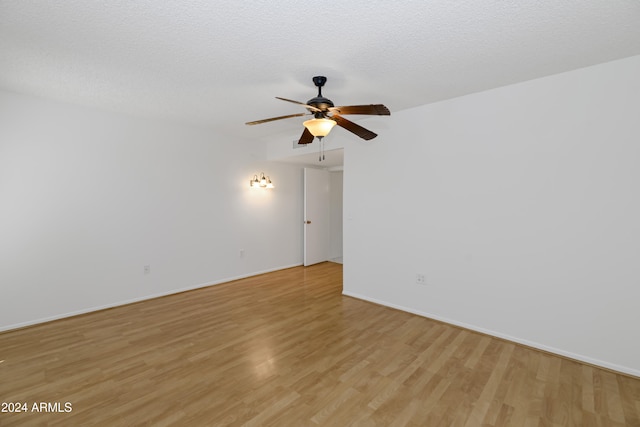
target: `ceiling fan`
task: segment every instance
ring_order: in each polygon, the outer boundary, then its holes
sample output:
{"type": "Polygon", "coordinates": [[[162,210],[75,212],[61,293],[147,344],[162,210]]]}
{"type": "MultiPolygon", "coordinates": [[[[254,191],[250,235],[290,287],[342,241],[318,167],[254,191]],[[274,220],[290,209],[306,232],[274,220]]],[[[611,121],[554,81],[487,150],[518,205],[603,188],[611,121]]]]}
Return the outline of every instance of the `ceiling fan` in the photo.
{"type": "Polygon", "coordinates": [[[344,115],[354,114],[361,115],[390,115],[389,109],[385,106],[381,104],[360,105],[335,107],[332,101],[322,96],[321,90],[328,79],[324,76],[314,76],[313,81],[318,90],[318,95],[305,103],[284,98],[276,97],[278,99],[300,105],[306,108],[310,112],[287,115],[260,120],[245,123],[248,125],[254,125],[282,119],[303,116],[312,114],[314,118],[304,122],[305,129],[302,134],[298,142],[300,144],[308,144],[313,142],[314,137],[318,137],[320,140],[329,133],[334,126],[337,125],[345,129],[366,140],[370,140],[376,137],[377,134],[341,116],[344,115]]]}

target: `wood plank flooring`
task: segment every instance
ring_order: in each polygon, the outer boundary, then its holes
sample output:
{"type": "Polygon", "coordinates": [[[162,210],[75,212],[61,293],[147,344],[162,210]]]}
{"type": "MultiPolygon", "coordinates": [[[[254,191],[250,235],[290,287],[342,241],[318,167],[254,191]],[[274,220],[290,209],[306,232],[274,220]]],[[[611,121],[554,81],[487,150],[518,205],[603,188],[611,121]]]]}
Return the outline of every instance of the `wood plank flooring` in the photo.
{"type": "Polygon", "coordinates": [[[0,426],[356,426],[600,426],[605,427],[640,426],[640,380],[589,366],[400,311],[342,296],[342,265],[325,263],[309,267],[299,267],[0,334],[0,401],[7,410],[9,403],[28,403],[27,413],[0,413],[0,426]],[[33,411],[43,401],[48,411],[33,411]]]}

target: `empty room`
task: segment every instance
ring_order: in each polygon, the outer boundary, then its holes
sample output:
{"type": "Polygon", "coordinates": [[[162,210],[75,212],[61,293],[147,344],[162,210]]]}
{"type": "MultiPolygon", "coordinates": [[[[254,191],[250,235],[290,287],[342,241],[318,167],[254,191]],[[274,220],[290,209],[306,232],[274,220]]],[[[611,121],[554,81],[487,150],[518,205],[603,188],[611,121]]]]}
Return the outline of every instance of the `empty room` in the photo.
{"type": "Polygon", "coordinates": [[[0,426],[563,426],[640,427],[640,1],[633,0],[424,1],[420,2],[170,1],[0,0],[0,426]]]}

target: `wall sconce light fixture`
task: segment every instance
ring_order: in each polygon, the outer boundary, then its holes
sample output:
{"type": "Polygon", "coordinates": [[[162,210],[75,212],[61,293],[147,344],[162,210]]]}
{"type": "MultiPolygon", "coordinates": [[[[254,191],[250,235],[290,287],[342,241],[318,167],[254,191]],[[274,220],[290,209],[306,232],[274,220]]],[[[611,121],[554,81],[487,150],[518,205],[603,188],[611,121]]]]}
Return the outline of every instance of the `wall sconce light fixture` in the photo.
{"type": "Polygon", "coordinates": [[[274,186],[272,182],[268,176],[265,177],[265,175],[263,171],[258,178],[258,175],[254,175],[253,179],[250,180],[250,187],[255,188],[274,188],[274,186]]]}

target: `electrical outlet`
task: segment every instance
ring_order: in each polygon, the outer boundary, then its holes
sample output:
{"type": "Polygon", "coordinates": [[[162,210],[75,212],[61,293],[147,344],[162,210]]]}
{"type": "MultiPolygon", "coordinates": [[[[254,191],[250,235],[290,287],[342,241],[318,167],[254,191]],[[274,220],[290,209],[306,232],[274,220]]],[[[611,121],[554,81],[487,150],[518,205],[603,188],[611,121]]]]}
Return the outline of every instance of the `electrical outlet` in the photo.
{"type": "Polygon", "coordinates": [[[239,254],[240,257],[243,258],[245,254],[245,250],[244,249],[240,249],[239,254]]]}
{"type": "Polygon", "coordinates": [[[416,284],[423,285],[427,284],[426,283],[426,279],[424,274],[418,273],[416,275],[416,284]]]}
{"type": "Polygon", "coordinates": [[[144,268],[144,273],[145,275],[150,274],[150,265],[145,265],[144,268]]]}

